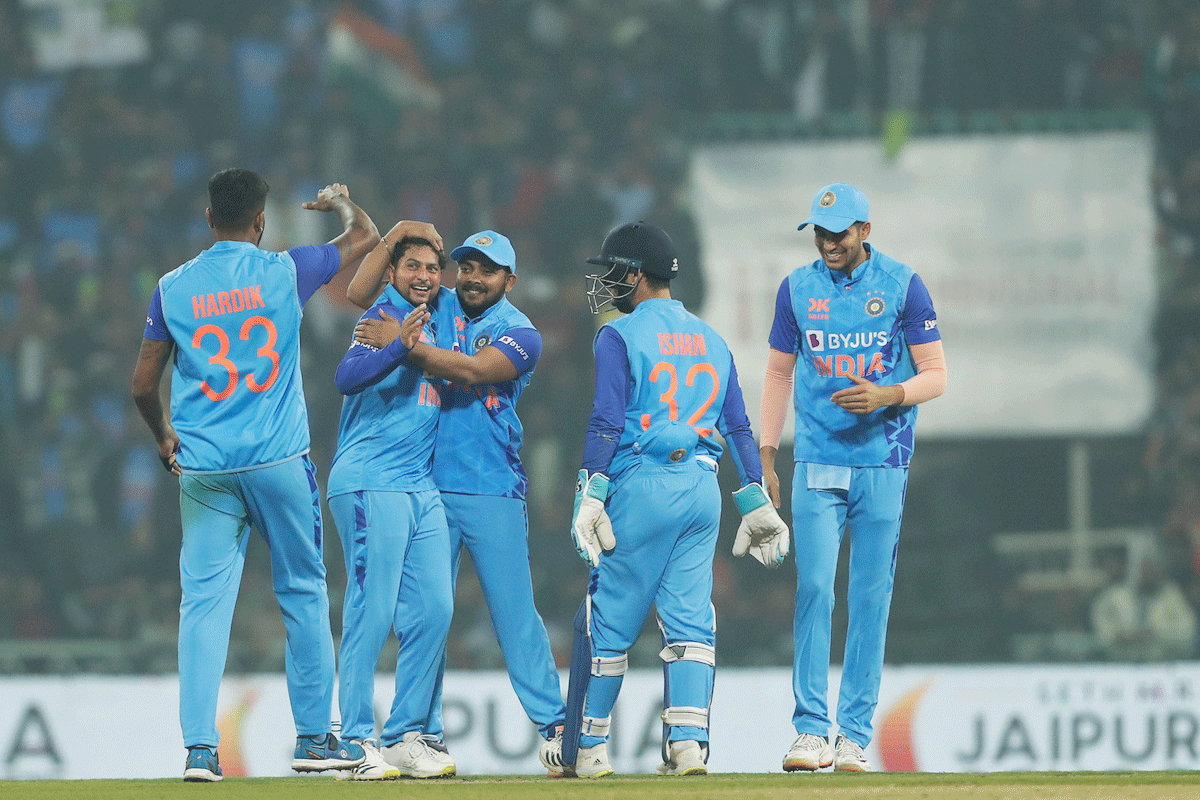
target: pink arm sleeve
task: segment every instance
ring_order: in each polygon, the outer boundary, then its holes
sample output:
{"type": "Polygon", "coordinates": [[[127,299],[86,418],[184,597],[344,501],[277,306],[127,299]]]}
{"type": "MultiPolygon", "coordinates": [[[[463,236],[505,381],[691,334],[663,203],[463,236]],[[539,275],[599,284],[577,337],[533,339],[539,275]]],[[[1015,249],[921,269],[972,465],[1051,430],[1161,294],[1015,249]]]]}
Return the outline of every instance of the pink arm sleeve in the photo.
{"type": "Polygon", "coordinates": [[[780,440],[788,403],[792,396],[793,377],[797,359],[796,354],[789,354],[770,348],[764,382],[761,406],[761,415],[760,446],[778,447],[780,440]]]}
{"type": "Polygon", "coordinates": [[[940,396],[945,391],[947,384],[947,371],[942,340],[927,343],[910,345],[909,349],[918,373],[917,375],[899,384],[905,394],[901,405],[915,405],[940,396]]]}

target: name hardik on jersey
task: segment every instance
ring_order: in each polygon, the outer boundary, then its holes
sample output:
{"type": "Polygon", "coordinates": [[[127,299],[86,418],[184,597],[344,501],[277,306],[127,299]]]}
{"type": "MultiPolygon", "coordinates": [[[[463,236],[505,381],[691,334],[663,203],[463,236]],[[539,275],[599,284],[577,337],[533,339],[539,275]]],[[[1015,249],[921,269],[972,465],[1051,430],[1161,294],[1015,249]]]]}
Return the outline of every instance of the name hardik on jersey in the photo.
{"type": "Polygon", "coordinates": [[[917,374],[907,346],[940,340],[933,304],[925,285],[911,268],[867,246],[870,258],[854,270],[848,281],[843,272],[831,270],[819,259],[794,271],[782,282],[777,296],[775,317],[769,340],[772,349],[797,354],[794,390],[796,422],[795,461],[853,467],[906,467],[912,455],[916,405],[887,407],[863,416],[842,409],[830,400],[831,394],[854,385],[847,375],[858,375],[878,383],[897,384],[917,374]]]}
{"type": "Polygon", "coordinates": [[[150,306],[144,337],[164,341],[176,343],[171,389],[171,418],[182,445],[177,461],[188,472],[226,472],[273,464],[308,452],[310,439],[299,359],[299,338],[303,303],[338,271],[340,260],[336,246],[300,247],[281,253],[262,250],[248,242],[220,241],[160,279],[150,306]]]}
{"type": "Polygon", "coordinates": [[[434,459],[434,478],[438,488],[445,492],[525,499],[528,479],[518,456],[523,442],[523,429],[515,407],[523,390],[528,386],[541,351],[541,339],[529,318],[503,297],[475,319],[467,319],[455,294],[451,293],[451,301],[445,304],[451,313],[440,318],[439,325],[449,325],[454,335],[452,348],[470,356],[489,346],[497,347],[512,361],[518,372],[516,379],[495,384],[464,386],[448,383],[442,395],[442,417],[439,423],[434,459]]]}
{"type": "MultiPolygon", "coordinates": [[[[440,412],[442,381],[405,361],[372,386],[344,398],[339,422],[338,445],[329,477],[327,493],[329,497],[360,491],[388,491],[415,492],[435,489],[432,477],[432,456],[440,412]]],[[[389,283],[374,306],[362,316],[378,319],[380,308],[397,320],[404,320],[414,307],[389,283]]],[[[430,321],[421,332],[421,342],[435,344],[435,325],[430,321]]],[[[442,289],[439,304],[446,299],[446,290],[442,289]]],[[[351,347],[370,347],[356,342],[351,347]]]]}

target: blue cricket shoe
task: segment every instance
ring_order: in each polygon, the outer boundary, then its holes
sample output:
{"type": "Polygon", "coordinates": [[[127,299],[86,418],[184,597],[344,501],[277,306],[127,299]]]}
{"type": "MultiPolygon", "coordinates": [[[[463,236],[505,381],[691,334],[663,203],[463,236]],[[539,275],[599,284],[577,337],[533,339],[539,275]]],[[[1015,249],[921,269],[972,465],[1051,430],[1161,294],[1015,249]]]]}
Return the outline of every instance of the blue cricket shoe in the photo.
{"type": "Polygon", "coordinates": [[[189,747],[184,771],[183,780],[190,782],[215,782],[223,779],[216,749],[208,746],[201,745],[189,747]]]}
{"type": "Polygon", "coordinates": [[[332,733],[297,737],[292,769],[299,772],[317,772],[332,769],[350,769],[363,763],[367,755],[361,745],[352,741],[339,742],[338,738],[332,733]]]}

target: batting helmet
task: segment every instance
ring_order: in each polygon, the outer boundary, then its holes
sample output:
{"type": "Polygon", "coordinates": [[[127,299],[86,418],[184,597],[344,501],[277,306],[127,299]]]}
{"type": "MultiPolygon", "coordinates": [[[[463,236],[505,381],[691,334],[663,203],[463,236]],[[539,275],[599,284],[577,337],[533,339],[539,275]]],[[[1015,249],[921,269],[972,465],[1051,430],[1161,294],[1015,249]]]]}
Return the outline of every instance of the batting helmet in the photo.
{"type": "Polygon", "coordinates": [[[629,270],[636,268],[641,274],[668,281],[678,272],[678,263],[673,245],[667,234],[658,227],[641,222],[625,224],[614,229],[606,236],[599,255],[587,259],[588,263],[607,267],[606,273],[585,275],[590,306],[593,313],[599,313],[610,304],[615,304],[618,310],[629,311],[622,304],[635,292],[637,281],[632,284],[623,282],[629,270]]]}
{"type": "Polygon", "coordinates": [[[638,269],[644,273],[663,280],[671,280],[678,273],[678,262],[673,244],[667,234],[658,227],[640,221],[625,224],[613,229],[605,238],[599,255],[587,259],[588,263],[612,267],[616,266],[638,269]]]}

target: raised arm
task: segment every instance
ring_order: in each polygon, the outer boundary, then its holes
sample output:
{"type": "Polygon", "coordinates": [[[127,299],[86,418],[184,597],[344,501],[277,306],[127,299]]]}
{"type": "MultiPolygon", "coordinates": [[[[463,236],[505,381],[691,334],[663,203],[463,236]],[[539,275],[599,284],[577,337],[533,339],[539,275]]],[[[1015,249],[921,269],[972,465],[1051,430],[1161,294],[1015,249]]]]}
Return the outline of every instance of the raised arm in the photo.
{"type": "Polygon", "coordinates": [[[338,248],[341,259],[339,271],[358,264],[380,241],[380,236],[374,223],[363,210],[350,200],[348,188],[338,182],[327,186],[318,192],[317,200],[303,203],[303,209],[327,212],[332,211],[338,215],[344,227],[344,231],[329,242],[338,248]]]}
{"type": "Polygon", "coordinates": [[[431,223],[406,220],[401,220],[371,248],[347,288],[347,299],[362,309],[370,308],[383,290],[386,283],[385,272],[392,258],[393,251],[397,243],[405,237],[414,237],[424,239],[432,244],[440,252],[443,248],[442,238],[431,223]]]}

